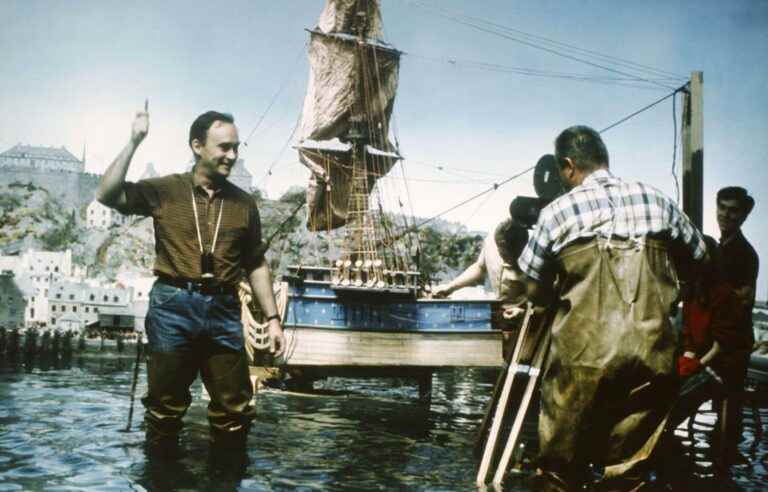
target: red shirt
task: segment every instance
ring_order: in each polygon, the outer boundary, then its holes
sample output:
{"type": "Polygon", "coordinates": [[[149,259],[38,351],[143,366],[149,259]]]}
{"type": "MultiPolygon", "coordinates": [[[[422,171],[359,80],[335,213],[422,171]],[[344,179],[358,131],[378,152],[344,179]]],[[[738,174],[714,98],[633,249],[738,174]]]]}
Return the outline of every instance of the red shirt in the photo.
{"type": "Polygon", "coordinates": [[[745,313],[743,302],[735,294],[735,287],[729,283],[721,282],[710,287],[707,295],[708,299],[695,299],[684,303],[683,350],[694,352],[698,358],[707,353],[716,339],[720,345],[720,351],[710,364],[716,372],[728,380],[738,377],[746,370],[753,345],[753,332],[744,328],[752,325],[744,319],[745,313]]]}

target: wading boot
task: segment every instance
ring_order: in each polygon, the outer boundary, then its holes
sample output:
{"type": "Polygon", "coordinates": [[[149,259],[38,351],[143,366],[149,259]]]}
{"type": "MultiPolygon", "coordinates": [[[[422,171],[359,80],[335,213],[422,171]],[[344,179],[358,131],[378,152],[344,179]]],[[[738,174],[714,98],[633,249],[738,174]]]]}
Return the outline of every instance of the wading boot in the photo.
{"type": "Polygon", "coordinates": [[[197,374],[197,367],[195,363],[193,354],[177,353],[151,352],[147,361],[148,380],[148,395],[141,399],[145,409],[146,442],[148,450],[154,455],[169,458],[175,458],[178,454],[178,441],[182,426],[182,420],[191,402],[191,396],[189,389],[197,374]]]}
{"type": "Polygon", "coordinates": [[[147,426],[145,434],[145,450],[147,455],[150,459],[167,460],[175,460],[180,457],[179,436],[178,432],[168,432],[155,428],[151,427],[149,421],[145,421],[147,426]]]}
{"type": "Polygon", "coordinates": [[[201,375],[211,400],[208,406],[208,418],[211,430],[211,441],[225,446],[236,445],[239,439],[244,440],[251,422],[255,416],[255,409],[251,403],[253,391],[248,371],[247,360],[244,353],[228,350],[209,355],[203,365],[201,375]],[[238,432],[245,432],[244,436],[240,438],[235,437],[238,432]]]}
{"type": "Polygon", "coordinates": [[[230,480],[239,480],[243,478],[248,464],[247,445],[247,438],[249,426],[245,426],[239,430],[227,432],[218,430],[211,428],[211,438],[209,450],[209,466],[213,475],[230,480]]]}

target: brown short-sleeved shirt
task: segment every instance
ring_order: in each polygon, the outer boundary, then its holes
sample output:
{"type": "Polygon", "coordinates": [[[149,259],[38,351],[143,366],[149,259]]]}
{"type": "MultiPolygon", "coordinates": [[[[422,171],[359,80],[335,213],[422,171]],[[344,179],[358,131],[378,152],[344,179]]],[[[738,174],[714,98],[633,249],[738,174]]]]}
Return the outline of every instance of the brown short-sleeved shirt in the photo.
{"type": "Polygon", "coordinates": [[[223,204],[221,223],[214,253],[214,274],[216,281],[222,285],[237,285],[245,270],[246,275],[262,263],[265,250],[261,235],[260,217],[254,198],[228,181],[211,198],[201,186],[194,186],[191,172],[125,183],[124,188],[127,204],[118,208],[119,212],[128,215],[152,216],[154,223],[156,248],[155,273],[185,280],[199,280],[201,276],[201,255],[192,203],[192,193],[193,189],[204,250],[210,252],[220,208],[223,204]]]}

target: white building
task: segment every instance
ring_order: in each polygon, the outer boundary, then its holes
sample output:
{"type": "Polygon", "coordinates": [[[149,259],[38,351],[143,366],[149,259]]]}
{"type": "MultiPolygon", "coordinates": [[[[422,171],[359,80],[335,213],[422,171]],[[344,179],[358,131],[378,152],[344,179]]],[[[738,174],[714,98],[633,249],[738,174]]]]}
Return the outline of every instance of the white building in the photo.
{"type": "Polygon", "coordinates": [[[131,288],[95,286],[85,282],[62,281],[51,285],[48,296],[49,313],[48,326],[56,326],[61,318],[68,313],[76,314],[83,326],[98,320],[99,313],[105,309],[122,308],[128,308],[131,302],[133,293],[131,288]]]}
{"type": "Polygon", "coordinates": [[[23,276],[30,277],[33,281],[37,277],[47,277],[51,280],[56,281],[60,280],[73,274],[72,251],[68,250],[61,252],[56,252],[29,250],[23,253],[20,258],[19,269],[15,270],[18,276],[23,276]]]}
{"type": "Polygon", "coordinates": [[[86,212],[86,226],[90,229],[106,229],[114,225],[122,225],[127,223],[129,219],[129,216],[125,216],[115,210],[104,205],[94,199],[88,206],[86,212]]]}
{"type": "Polygon", "coordinates": [[[62,333],[71,332],[74,336],[78,336],[82,331],[84,327],[83,321],[74,313],[69,312],[57,319],[57,324],[53,328],[56,332],[62,333]]]}
{"type": "Polygon", "coordinates": [[[56,252],[29,250],[18,256],[0,256],[0,271],[12,272],[14,276],[14,283],[24,295],[23,324],[27,326],[49,322],[48,294],[51,284],[67,279],[80,278],[84,276],[83,268],[78,268],[73,265],[71,250],[56,252]]]}
{"type": "Polygon", "coordinates": [[[157,277],[133,272],[118,274],[117,279],[118,284],[122,285],[131,290],[133,294],[132,299],[131,313],[134,318],[134,330],[142,337],[145,333],[145,320],[149,302],[149,293],[157,277]]]}

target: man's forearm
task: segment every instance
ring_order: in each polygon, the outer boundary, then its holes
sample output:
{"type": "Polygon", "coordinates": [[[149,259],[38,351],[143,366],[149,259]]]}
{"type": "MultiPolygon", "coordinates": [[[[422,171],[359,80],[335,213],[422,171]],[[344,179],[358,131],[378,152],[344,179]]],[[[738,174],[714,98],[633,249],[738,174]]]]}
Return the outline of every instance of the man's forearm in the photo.
{"type": "Polygon", "coordinates": [[[702,365],[706,365],[720,352],[721,348],[719,342],[714,341],[712,346],[708,352],[700,358],[700,362],[702,365]]]}
{"type": "Polygon", "coordinates": [[[96,197],[99,202],[107,206],[116,206],[120,201],[127,171],[133,156],[139,144],[131,139],[122,150],[111,164],[102,177],[97,192],[96,197]]]}
{"type": "Polygon", "coordinates": [[[448,284],[451,292],[467,286],[478,285],[482,283],[485,277],[485,269],[476,262],[469,267],[448,284]]]}
{"type": "Polygon", "coordinates": [[[272,278],[265,258],[261,264],[250,273],[249,279],[254,296],[257,300],[265,317],[269,317],[278,314],[277,306],[275,302],[274,293],[272,287],[272,278]]]}

